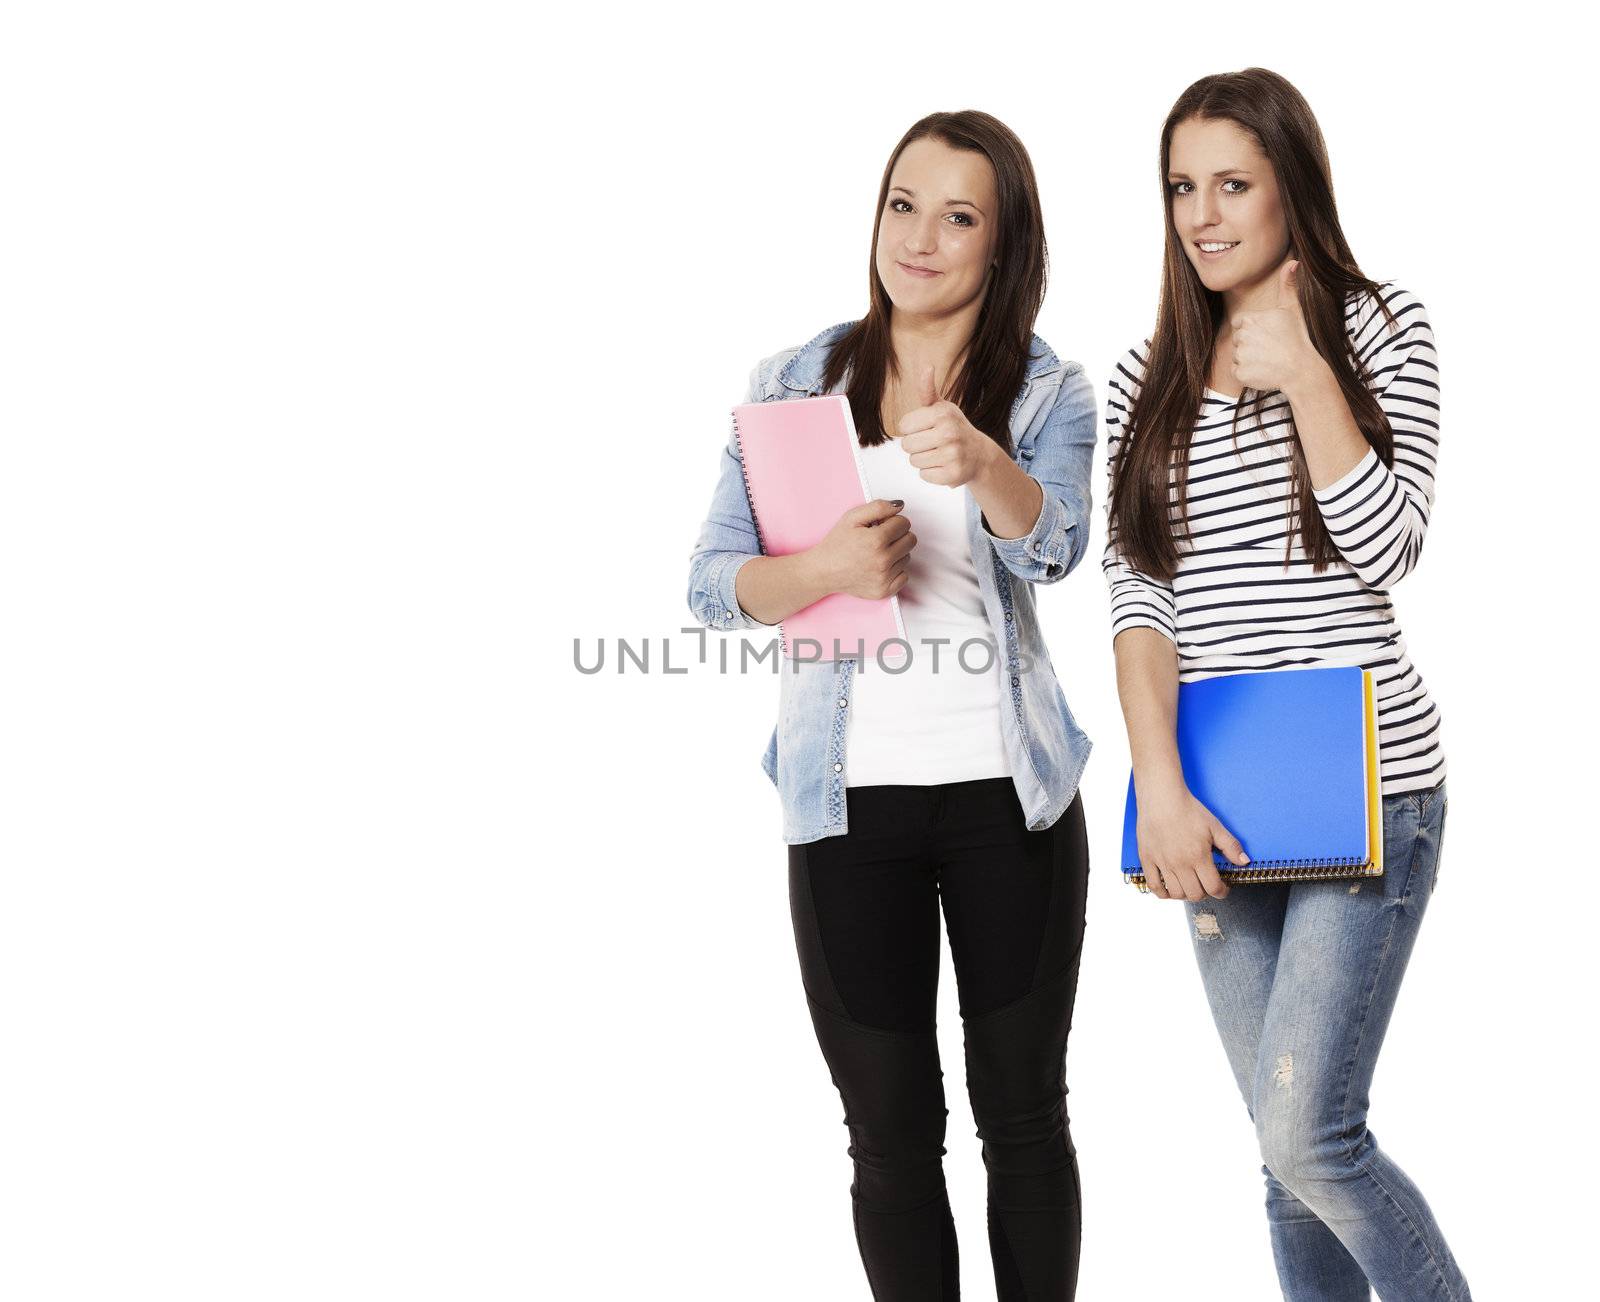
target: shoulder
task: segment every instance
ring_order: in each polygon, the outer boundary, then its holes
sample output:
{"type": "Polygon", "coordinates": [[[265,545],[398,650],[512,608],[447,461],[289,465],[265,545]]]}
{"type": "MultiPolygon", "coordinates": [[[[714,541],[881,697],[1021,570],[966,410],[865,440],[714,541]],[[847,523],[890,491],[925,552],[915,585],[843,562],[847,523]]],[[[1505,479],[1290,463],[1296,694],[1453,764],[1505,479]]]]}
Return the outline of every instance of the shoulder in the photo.
{"type": "Polygon", "coordinates": [[[1345,321],[1346,331],[1356,355],[1364,359],[1390,341],[1407,341],[1420,337],[1429,337],[1428,317],[1424,305],[1415,294],[1393,282],[1379,282],[1377,294],[1366,290],[1352,291],[1345,299],[1345,321]]]}
{"type": "Polygon", "coordinates": [[[1143,380],[1151,340],[1147,339],[1127,349],[1116,362],[1107,385],[1113,393],[1131,397],[1136,393],[1143,380]]]}
{"type": "Polygon", "coordinates": [[[751,373],[751,391],[759,402],[794,391],[807,392],[820,376],[831,347],[855,325],[856,321],[845,321],[828,327],[803,344],[786,348],[759,359],[751,373]]]}
{"type": "Polygon", "coordinates": [[[1030,338],[1027,361],[1022,387],[1022,398],[1034,390],[1055,389],[1058,401],[1091,387],[1085,368],[1079,362],[1061,359],[1042,337],[1034,333],[1030,338]]]}

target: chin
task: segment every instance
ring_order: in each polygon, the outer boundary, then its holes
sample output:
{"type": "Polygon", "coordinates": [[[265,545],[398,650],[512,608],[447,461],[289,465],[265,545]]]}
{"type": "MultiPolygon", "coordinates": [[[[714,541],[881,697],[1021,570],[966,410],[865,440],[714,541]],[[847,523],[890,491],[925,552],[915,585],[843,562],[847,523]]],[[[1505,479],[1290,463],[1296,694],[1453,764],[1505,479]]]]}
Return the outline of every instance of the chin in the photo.
{"type": "Polygon", "coordinates": [[[912,289],[910,293],[903,290],[890,292],[890,299],[896,309],[906,312],[926,316],[940,315],[947,306],[945,301],[946,297],[943,293],[919,293],[912,289]]]}
{"type": "Polygon", "coordinates": [[[1210,292],[1222,294],[1249,282],[1249,276],[1237,274],[1219,274],[1218,270],[1210,267],[1204,267],[1191,263],[1203,285],[1210,292]]]}

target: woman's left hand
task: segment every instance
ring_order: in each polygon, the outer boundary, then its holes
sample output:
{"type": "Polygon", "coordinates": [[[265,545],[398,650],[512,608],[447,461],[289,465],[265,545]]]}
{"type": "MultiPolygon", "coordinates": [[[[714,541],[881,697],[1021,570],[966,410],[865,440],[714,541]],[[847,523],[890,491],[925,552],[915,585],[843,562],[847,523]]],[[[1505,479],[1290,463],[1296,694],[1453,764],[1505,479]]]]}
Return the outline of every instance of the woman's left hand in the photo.
{"type": "Polygon", "coordinates": [[[1325,364],[1309,337],[1295,285],[1298,261],[1286,261],[1278,274],[1278,298],[1276,307],[1239,313],[1231,319],[1232,367],[1235,380],[1242,388],[1290,393],[1325,364]]]}
{"type": "Polygon", "coordinates": [[[956,404],[938,398],[933,370],[931,366],[925,371],[919,396],[923,405],[909,412],[898,421],[896,434],[913,467],[917,468],[925,481],[954,488],[967,484],[979,475],[1002,450],[996,442],[971,424],[956,404]]]}

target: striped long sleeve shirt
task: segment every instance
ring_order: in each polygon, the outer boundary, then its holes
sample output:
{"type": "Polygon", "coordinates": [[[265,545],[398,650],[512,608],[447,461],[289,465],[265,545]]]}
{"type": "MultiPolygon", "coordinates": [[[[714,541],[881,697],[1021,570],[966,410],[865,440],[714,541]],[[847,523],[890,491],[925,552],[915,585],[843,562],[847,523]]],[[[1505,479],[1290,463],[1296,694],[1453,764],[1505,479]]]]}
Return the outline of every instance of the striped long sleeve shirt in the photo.
{"type": "MultiPolygon", "coordinates": [[[[1446,776],[1439,713],[1410,657],[1388,592],[1418,561],[1432,504],[1439,437],[1439,385],[1433,338],[1422,303],[1389,284],[1382,293],[1397,322],[1391,328],[1371,295],[1352,295],[1346,306],[1346,328],[1394,434],[1394,466],[1386,467],[1372,449],[1340,480],[1313,491],[1340,559],[1318,575],[1295,537],[1288,541],[1288,485],[1294,435],[1287,398],[1276,391],[1239,417],[1235,442],[1235,401],[1208,388],[1191,437],[1188,499],[1191,542],[1179,537],[1179,570],[1170,583],[1134,570],[1120,552],[1110,530],[1103,560],[1112,602],[1113,638],[1130,627],[1150,627],[1176,644],[1180,682],[1231,673],[1320,665],[1357,665],[1374,671],[1379,717],[1381,787],[1384,796],[1431,788],[1446,776]]],[[[1147,346],[1130,349],[1111,378],[1106,412],[1108,467],[1113,473],[1144,370],[1147,346]]],[[[1175,474],[1168,515],[1177,532],[1180,506],[1175,474]]]]}

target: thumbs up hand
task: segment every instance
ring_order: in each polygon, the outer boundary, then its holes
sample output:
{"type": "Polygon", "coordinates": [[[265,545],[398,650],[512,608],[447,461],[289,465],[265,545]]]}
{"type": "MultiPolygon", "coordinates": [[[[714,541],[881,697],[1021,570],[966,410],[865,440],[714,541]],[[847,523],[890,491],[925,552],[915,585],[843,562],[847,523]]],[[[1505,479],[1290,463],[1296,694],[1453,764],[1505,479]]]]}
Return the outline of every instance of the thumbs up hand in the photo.
{"type": "Polygon", "coordinates": [[[1004,452],[994,440],[971,424],[956,404],[939,398],[933,367],[928,366],[921,377],[918,389],[920,405],[902,417],[891,436],[899,438],[900,445],[925,481],[954,488],[967,484],[985,470],[996,456],[1005,456],[1004,452]]]}
{"type": "Polygon", "coordinates": [[[1241,386],[1264,391],[1289,392],[1326,365],[1309,337],[1298,293],[1299,262],[1290,258],[1278,271],[1276,306],[1237,314],[1231,320],[1232,368],[1235,381],[1241,386]]]}

